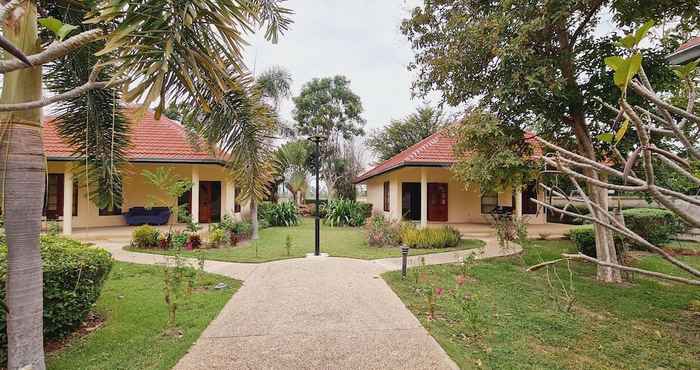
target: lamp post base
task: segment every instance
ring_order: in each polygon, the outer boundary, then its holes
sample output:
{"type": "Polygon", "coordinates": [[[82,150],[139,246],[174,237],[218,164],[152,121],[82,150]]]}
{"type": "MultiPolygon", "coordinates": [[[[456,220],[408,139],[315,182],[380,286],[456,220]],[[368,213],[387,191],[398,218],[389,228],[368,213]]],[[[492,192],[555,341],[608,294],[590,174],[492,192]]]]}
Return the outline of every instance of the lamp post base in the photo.
{"type": "Polygon", "coordinates": [[[328,254],[326,253],[321,253],[318,255],[317,255],[314,253],[307,253],[306,256],[306,258],[324,258],[328,257],[328,254]]]}

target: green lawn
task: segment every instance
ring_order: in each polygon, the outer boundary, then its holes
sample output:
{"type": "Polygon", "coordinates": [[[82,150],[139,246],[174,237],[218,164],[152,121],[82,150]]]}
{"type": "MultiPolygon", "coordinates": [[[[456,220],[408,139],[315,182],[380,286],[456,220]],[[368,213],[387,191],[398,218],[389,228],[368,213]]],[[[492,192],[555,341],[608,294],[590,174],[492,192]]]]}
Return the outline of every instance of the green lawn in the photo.
{"type": "MultiPolygon", "coordinates": [[[[462,266],[447,265],[413,268],[406,280],[401,280],[399,272],[390,272],[383,276],[403,301],[461,368],[526,369],[615,369],[623,368],[676,369],[700,368],[700,314],[688,311],[689,300],[700,299],[700,289],[680,284],[662,283],[638,276],[633,282],[620,285],[600,284],[594,280],[595,268],[590,264],[572,263],[573,276],[571,280],[565,263],[557,266],[558,277],[550,270],[551,288],[547,278],[547,271],[525,272],[526,267],[542,261],[556,258],[563,251],[573,251],[573,245],[567,241],[535,241],[521,256],[477,262],[470,268],[464,285],[458,286],[455,278],[462,273],[462,266]],[[428,320],[428,293],[438,286],[446,291],[435,300],[434,319],[428,320]],[[571,311],[567,312],[562,285],[575,299],[571,311]]],[[[658,269],[670,267],[653,256],[641,256],[636,264],[658,269]]],[[[700,267],[700,257],[683,258],[700,267]]]]}
{"type": "Polygon", "coordinates": [[[95,309],[105,320],[102,327],[83,337],[74,340],[66,347],[48,356],[48,368],[54,370],[67,369],[170,369],[183,356],[209,323],[216,316],[240,285],[238,281],[217,275],[205,274],[189,300],[181,301],[177,314],[178,327],[184,332],[181,338],[163,335],[167,319],[167,309],[164,302],[163,289],[164,285],[162,267],[147,266],[116,262],[105,285],[95,309]],[[229,287],[221,290],[210,288],[220,282],[226,283],[229,287]]]}
{"type": "MultiPolygon", "coordinates": [[[[231,262],[264,262],[289,258],[298,258],[314,251],[314,220],[306,217],[299,226],[291,227],[273,227],[260,230],[260,239],[256,242],[247,242],[235,247],[227,247],[201,250],[206,259],[231,262]],[[287,235],[291,236],[293,245],[288,256],[284,245],[287,235]]],[[[389,257],[400,257],[400,251],[398,247],[393,248],[385,247],[380,248],[367,245],[363,228],[337,227],[332,227],[321,224],[321,251],[335,257],[346,257],[364,259],[375,259],[389,257]]],[[[483,246],[483,242],[476,240],[463,240],[460,246],[456,248],[434,249],[411,249],[411,255],[446,252],[457,250],[475,248],[483,246]]],[[[128,249],[134,251],[150,253],[172,254],[168,251],[147,249],[128,249]]],[[[194,257],[195,253],[186,251],[181,254],[187,256],[194,257]]]]}

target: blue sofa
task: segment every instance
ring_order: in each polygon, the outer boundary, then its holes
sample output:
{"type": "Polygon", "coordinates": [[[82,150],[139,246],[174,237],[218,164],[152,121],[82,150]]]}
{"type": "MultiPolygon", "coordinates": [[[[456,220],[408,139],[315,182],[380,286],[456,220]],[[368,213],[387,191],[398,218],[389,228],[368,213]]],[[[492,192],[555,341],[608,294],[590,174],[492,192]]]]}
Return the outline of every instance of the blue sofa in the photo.
{"type": "Polygon", "coordinates": [[[141,225],[145,224],[152,225],[163,225],[167,223],[170,217],[170,209],[166,207],[154,207],[150,208],[140,207],[134,207],[129,209],[129,211],[123,215],[128,225],[141,225]]]}

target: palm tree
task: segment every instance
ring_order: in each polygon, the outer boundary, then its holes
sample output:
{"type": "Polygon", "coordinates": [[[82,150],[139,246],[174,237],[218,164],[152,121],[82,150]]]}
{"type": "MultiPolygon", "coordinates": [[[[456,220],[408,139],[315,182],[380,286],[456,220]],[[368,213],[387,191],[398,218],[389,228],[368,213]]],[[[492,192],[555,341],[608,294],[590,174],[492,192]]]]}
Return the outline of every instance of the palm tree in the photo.
{"type": "MultiPolygon", "coordinates": [[[[4,38],[0,44],[6,50],[14,45],[36,66],[28,67],[22,62],[7,60],[0,62],[0,72],[4,73],[2,94],[0,98],[0,167],[8,256],[6,297],[7,305],[8,369],[45,369],[42,324],[42,265],[39,249],[40,224],[44,193],[45,166],[41,124],[42,107],[54,102],[79,96],[92,89],[120,85],[126,87],[123,97],[126,101],[141,101],[145,107],[156,101],[158,116],[169,99],[202,105],[207,112],[212,104],[223,100],[229,91],[239,87],[226,70],[230,67],[242,70],[243,35],[258,26],[265,25],[267,38],[273,40],[288,27],[290,11],[280,6],[280,0],[254,0],[243,2],[232,0],[104,0],[93,2],[78,2],[74,0],[53,1],[68,10],[78,3],[94,3],[93,17],[86,23],[108,28],[112,24],[119,24],[107,33],[104,47],[94,55],[102,59],[90,73],[87,84],[50,97],[42,98],[42,65],[60,58],[98,39],[102,33],[101,28],[81,33],[51,45],[49,50],[43,50],[39,39],[37,0],[3,0],[0,17],[4,22],[4,38]],[[106,65],[113,65],[112,77],[109,82],[99,79],[106,65]],[[22,11],[12,12],[20,6],[22,11]]],[[[73,138],[82,127],[66,123],[62,135],[73,138]]],[[[116,159],[111,150],[108,158],[95,154],[94,163],[116,159]]],[[[240,157],[242,166],[258,166],[245,162],[251,157],[240,157]]],[[[245,137],[250,138],[260,132],[250,128],[245,137]]],[[[245,145],[255,146],[256,140],[250,139],[245,145]]]]}
{"type": "Polygon", "coordinates": [[[274,172],[272,161],[272,150],[271,139],[277,124],[277,116],[263,100],[261,91],[251,83],[249,79],[239,78],[239,85],[227,93],[222,101],[214,104],[208,112],[196,110],[190,112],[185,120],[191,130],[205,138],[212,149],[223,151],[229,159],[229,166],[235,182],[240,185],[240,193],[236,196],[241,200],[249,200],[251,209],[252,239],[257,241],[259,228],[257,216],[257,204],[269,194],[269,184],[273,182],[274,172]]]}
{"type": "MultiPolygon", "coordinates": [[[[273,66],[260,74],[256,79],[256,84],[262,93],[264,99],[271,103],[272,108],[275,112],[279,113],[280,104],[283,100],[291,98],[292,93],[291,90],[292,81],[291,73],[281,66],[273,66]]],[[[293,137],[295,134],[293,127],[279,119],[277,125],[279,134],[284,137],[293,137]]]]}
{"type": "Polygon", "coordinates": [[[302,206],[303,196],[308,188],[308,163],[310,151],[308,143],[302,140],[296,140],[285,144],[278,149],[276,154],[276,158],[278,166],[278,171],[284,175],[285,181],[285,185],[292,194],[297,205],[302,206]]]}

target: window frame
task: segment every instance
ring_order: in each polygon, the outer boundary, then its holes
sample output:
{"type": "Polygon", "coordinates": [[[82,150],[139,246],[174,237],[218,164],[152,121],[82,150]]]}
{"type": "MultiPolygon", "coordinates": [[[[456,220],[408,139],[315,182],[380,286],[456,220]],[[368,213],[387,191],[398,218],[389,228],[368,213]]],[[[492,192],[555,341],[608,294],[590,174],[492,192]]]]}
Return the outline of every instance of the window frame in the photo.
{"type": "Polygon", "coordinates": [[[390,183],[391,182],[387,181],[383,183],[383,208],[384,212],[390,212],[390,183]]]}

